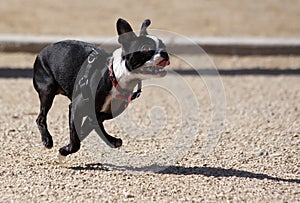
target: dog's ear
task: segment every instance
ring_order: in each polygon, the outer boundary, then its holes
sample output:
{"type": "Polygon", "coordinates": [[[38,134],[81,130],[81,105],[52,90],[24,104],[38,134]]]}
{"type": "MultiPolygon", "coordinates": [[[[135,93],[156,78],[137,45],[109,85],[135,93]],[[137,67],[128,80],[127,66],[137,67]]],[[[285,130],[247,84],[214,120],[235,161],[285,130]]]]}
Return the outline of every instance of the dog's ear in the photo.
{"type": "Polygon", "coordinates": [[[148,28],[151,23],[150,19],[146,19],[143,23],[141,27],[140,34],[142,36],[148,35],[147,28],[147,26],[148,28]]]}
{"type": "Polygon", "coordinates": [[[116,24],[117,30],[119,36],[118,40],[121,45],[122,43],[122,45],[126,52],[127,51],[128,51],[129,46],[130,42],[136,38],[137,37],[133,30],[127,21],[120,18],[119,18],[116,24]]]}

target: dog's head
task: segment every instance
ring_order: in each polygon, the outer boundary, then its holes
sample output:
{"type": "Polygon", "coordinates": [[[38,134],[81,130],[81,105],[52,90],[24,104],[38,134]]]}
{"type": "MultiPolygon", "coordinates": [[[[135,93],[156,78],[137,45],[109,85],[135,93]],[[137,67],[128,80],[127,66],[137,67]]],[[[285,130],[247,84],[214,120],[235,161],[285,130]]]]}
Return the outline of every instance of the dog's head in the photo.
{"type": "Polygon", "coordinates": [[[150,20],[145,20],[142,25],[139,36],[136,35],[131,27],[128,22],[120,18],[117,22],[117,31],[119,36],[118,40],[122,47],[122,58],[128,71],[133,74],[142,79],[153,77],[164,77],[168,72],[163,68],[171,63],[169,61],[169,56],[167,52],[164,44],[161,40],[154,36],[148,34],[147,29],[151,22],[150,20]]]}

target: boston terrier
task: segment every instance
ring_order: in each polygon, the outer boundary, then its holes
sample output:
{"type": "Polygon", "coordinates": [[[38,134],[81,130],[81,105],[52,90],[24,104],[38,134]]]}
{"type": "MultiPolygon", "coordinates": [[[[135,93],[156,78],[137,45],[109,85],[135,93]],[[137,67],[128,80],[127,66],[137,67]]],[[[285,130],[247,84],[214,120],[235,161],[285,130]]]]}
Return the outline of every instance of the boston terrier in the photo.
{"type": "Polygon", "coordinates": [[[117,148],[122,146],[122,140],[109,135],[105,130],[103,124],[105,120],[112,119],[117,116],[125,110],[131,100],[135,99],[141,94],[142,80],[154,77],[164,77],[167,73],[165,67],[170,64],[169,57],[164,44],[161,40],[154,36],[148,34],[147,29],[151,22],[147,19],[142,24],[139,36],[136,35],[128,22],[122,19],[118,19],[116,26],[118,34],[118,41],[122,46],[111,54],[92,44],[80,41],[70,40],[61,41],[47,46],[38,54],[34,63],[33,84],[35,89],[38,93],[40,102],[40,111],[36,120],[44,146],[49,149],[53,147],[53,141],[47,127],[47,114],[52,105],[54,98],[58,93],[67,96],[71,101],[69,108],[69,118],[70,140],[68,144],[59,149],[59,154],[64,157],[70,154],[77,152],[80,148],[80,142],[94,129],[109,146],[117,148]],[[133,90],[137,87],[137,91],[133,90]]]}

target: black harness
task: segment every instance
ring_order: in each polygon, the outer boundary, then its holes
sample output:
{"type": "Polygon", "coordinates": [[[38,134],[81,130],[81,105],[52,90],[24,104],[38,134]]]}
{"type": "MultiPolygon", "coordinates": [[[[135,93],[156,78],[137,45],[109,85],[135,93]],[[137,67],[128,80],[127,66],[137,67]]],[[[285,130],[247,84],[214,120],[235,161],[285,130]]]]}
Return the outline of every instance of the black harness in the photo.
{"type": "MultiPolygon", "coordinates": [[[[137,85],[137,91],[134,92],[121,88],[115,76],[113,69],[113,57],[109,57],[107,60],[106,64],[106,68],[107,68],[109,72],[109,76],[113,86],[118,92],[119,93],[115,95],[116,98],[124,101],[125,108],[127,108],[130,102],[134,100],[140,96],[142,91],[142,81],[139,81],[137,85]]],[[[91,71],[93,64],[95,60],[99,54],[96,50],[93,50],[91,54],[88,56],[87,63],[85,70],[83,75],[79,81],[79,87],[81,91],[82,96],[85,101],[89,101],[91,99],[90,97],[91,93],[91,89],[89,86],[90,81],[92,75],[94,71],[91,71]]]]}

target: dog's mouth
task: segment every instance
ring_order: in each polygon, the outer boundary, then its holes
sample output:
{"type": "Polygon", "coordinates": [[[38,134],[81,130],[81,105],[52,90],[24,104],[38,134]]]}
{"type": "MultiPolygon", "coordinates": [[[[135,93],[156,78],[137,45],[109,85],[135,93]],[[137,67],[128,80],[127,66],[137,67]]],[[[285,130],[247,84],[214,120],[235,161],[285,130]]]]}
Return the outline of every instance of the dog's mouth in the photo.
{"type": "Polygon", "coordinates": [[[170,61],[166,59],[161,60],[157,65],[160,67],[164,67],[163,68],[166,66],[170,65],[170,61]]]}
{"type": "Polygon", "coordinates": [[[142,74],[149,74],[160,77],[164,77],[167,73],[167,69],[166,71],[165,66],[169,65],[170,63],[170,61],[166,59],[164,59],[162,60],[154,66],[146,66],[139,68],[138,72],[142,74]]]}

